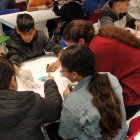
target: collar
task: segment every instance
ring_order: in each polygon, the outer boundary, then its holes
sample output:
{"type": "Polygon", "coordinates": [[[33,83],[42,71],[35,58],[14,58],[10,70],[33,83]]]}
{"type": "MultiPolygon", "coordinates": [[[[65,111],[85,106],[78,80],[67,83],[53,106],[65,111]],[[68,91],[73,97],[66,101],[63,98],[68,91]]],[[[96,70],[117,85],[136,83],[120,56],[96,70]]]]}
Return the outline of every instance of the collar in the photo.
{"type": "Polygon", "coordinates": [[[79,82],[78,83],[73,90],[74,91],[78,90],[80,88],[85,84],[88,82],[89,82],[89,81],[92,77],[93,76],[89,75],[83,79],[79,82]]]}

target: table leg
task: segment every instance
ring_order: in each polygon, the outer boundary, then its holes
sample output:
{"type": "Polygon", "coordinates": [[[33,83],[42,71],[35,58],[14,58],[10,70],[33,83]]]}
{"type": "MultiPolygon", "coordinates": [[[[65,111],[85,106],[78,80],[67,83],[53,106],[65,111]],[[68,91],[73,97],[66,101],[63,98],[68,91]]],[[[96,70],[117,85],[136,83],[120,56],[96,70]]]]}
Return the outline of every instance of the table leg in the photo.
{"type": "Polygon", "coordinates": [[[43,31],[46,36],[49,37],[48,32],[48,30],[46,26],[47,22],[48,21],[46,21],[39,23],[35,23],[36,29],[39,30],[43,31]]]}
{"type": "MultiPolygon", "coordinates": [[[[5,42],[3,42],[2,45],[2,50],[3,48],[2,53],[3,51],[6,55],[7,52],[5,42]]],[[[4,35],[2,25],[0,22],[0,36],[3,36],[4,35]]]]}

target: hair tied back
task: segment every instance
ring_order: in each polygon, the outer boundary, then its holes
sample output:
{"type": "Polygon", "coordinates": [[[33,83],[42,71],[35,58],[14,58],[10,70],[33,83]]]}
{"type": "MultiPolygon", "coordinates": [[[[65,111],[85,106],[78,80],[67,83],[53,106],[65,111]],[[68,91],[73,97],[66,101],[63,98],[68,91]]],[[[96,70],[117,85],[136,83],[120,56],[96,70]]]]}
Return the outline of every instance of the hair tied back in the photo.
{"type": "Polygon", "coordinates": [[[94,35],[97,35],[99,33],[99,29],[96,27],[94,27],[94,35]]]}

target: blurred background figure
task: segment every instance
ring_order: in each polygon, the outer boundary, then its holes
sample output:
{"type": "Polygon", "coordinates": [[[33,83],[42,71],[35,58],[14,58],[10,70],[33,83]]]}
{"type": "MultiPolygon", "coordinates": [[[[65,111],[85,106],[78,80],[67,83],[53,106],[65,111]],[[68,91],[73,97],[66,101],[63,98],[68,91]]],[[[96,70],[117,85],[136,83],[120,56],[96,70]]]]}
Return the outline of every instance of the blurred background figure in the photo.
{"type": "Polygon", "coordinates": [[[14,9],[15,7],[15,0],[0,0],[0,11],[8,9],[14,9]]]}
{"type": "Polygon", "coordinates": [[[81,7],[82,11],[82,15],[83,14],[89,15],[88,14],[90,15],[92,13],[97,13],[101,12],[102,7],[103,7],[106,2],[106,0],[85,0],[81,7]]]}
{"type": "Polygon", "coordinates": [[[140,19],[140,0],[131,0],[129,3],[130,5],[127,10],[128,10],[128,12],[132,17],[136,19],[140,19]]]}

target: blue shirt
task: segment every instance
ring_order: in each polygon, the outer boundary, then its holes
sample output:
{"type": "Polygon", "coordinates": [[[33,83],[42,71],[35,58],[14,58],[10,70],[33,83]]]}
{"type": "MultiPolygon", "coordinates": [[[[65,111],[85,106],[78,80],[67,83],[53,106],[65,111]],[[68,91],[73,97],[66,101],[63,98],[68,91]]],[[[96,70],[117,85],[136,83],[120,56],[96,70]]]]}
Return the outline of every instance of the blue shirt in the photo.
{"type": "Polygon", "coordinates": [[[81,7],[83,16],[85,14],[97,13],[101,12],[102,7],[103,7],[106,2],[105,0],[85,0],[82,6],[81,7]]]}
{"type": "MultiPolygon", "coordinates": [[[[93,105],[92,101],[93,97],[91,93],[89,92],[88,87],[87,87],[91,78],[91,76],[87,76],[77,84],[71,93],[67,94],[63,103],[63,108],[61,114],[59,130],[59,134],[63,139],[68,140],[66,139],[83,140],[102,140],[101,129],[98,124],[100,119],[100,114],[97,108],[93,105]]],[[[123,118],[122,127],[123,128],[119,130],[119,134],[114,138],[111,140],[125,140],[127,136],[128,127],[126,123],[126,115],[123,100],[122,93],[122,89],[116,77],[112,75],[109,73],[107,73],[110,81],[113,88],[117,94],[121,102],[121,107],[123,118]]]]}

